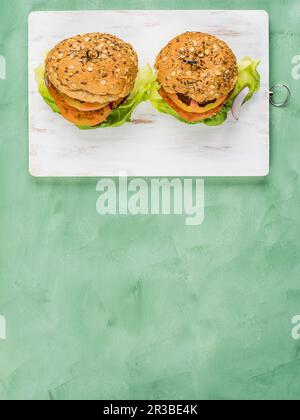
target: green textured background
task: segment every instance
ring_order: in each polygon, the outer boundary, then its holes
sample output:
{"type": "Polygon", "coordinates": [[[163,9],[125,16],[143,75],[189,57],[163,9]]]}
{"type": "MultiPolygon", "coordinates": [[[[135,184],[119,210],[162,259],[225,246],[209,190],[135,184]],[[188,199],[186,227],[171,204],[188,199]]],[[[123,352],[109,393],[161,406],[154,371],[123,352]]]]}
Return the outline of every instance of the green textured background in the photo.
{"type": "Polygon", "coordinates": [[[7,81],[0,80],[0,311],[7,319],[7,341],[0,341],[0,399],[147,398],[252,399],[257,398],[298,399],[300,395],[300,343],[291,339],[291,316],[300,313],[300,164],[299,118],[300,114],[300,82],[291,78],[291,58],[300,52],[299,0],[148,1],[0,0],[0,53],[7,59],[7,81]],[[185,227],[183,217],[123,217],[100,217],[96,212],[96,180],[35,180],[28,175],[27,70],[27,15],[32,10],[80,9],[129,8],[133,9],[178,8],[199,8],[266,9],[270,12],[271,46],[271,82],[286,81],[292,88],[294,96],[288,109],[271,109],[271,173],[267,179],[206,179],[206,213],[204,225],[197,227],[185,227]]]}

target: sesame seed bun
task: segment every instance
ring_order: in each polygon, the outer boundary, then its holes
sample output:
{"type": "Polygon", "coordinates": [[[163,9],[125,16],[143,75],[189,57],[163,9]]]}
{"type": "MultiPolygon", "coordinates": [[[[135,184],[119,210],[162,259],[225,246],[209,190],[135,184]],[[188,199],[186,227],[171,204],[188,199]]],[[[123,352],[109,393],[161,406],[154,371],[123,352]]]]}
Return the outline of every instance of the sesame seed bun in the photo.
{"type": "Polygon", "coordinates": [[[112,35],[100,33],[89,33],[91,34],[80,35],[64,40],[54,47],[49,53],[46,59],[45,74],[46,79],[60,92],[71,98],[84,102],[104,104],[123,98],[127,97],[132,90],[135,82],[138,70],[138,60],[137,55],[131,45],[112,35]]]}
{"type": "Polygon", "coordinates": [[[238,76],[238,71],[236,57],[232,51],[226,43],[211,35],[199,32],[186,32],[170,41],[162,50],[157,57],[155,65],[157,72],[158,81],[166,94],[182,94],[201,104],[227,97],[229,93],[233,90],[237,82],[238,76]]]}

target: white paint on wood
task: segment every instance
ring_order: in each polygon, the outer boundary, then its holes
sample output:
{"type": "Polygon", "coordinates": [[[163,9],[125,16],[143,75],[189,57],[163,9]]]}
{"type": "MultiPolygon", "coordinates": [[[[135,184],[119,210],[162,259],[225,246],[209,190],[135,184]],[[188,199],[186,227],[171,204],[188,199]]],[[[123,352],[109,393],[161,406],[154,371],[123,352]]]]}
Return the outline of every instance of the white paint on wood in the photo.
{"type": "Polygon", "coordinates": [[[29,15],[29,170],[32,175],[41,177],[98,176],[117,176],[122,171],[126,171],[129,176],[266,176],[269,170],[269,39],[268,16],[264,11],[195,11],[95,11],[73,12],[34,12],[29,15]],[[99,31],[114,34],[131,43],[139,53],[140,65],[152,64],[161,48],[173,37],[188,30],[201,31],[211,33],[224,40],[230,45],[239,59],[247,55],[260,60],[261,90],[250,103],[243,107],[239,121],[235,121],[230,114],[227,123],[219,127],[208,127],[203,125],[189,126],[179,122],[169,116],[156,112],[149,103],[144,103],[134,112],[133,122],[119,128],[108,128],[89,131],[81,131],[53,112],[43,101],[38,92],[34,77],[34,70],[42,61],[45,53],[61,40],[79,33],[99,31]]]}

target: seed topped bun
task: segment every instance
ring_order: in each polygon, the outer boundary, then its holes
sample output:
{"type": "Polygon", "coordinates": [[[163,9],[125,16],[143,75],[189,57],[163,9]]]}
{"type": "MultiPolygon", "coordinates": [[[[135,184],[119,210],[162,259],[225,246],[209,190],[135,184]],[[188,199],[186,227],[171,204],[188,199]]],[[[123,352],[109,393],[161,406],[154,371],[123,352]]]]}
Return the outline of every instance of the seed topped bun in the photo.
{"type": "Polygon", "coordinates": [[[132,91],[136,78],[138,70],[138,60],[137,55],[131,45],[112,35],[100,33],[92,33],[84,35],[79,35],[61,42],[50,51],[46,59],[45,72],[46,79],[60,92],[71,98],[84,102],[104,104],[124,98],[132,91]]]}
{"type": "Polygon", "coordinates": [[[200,104],[205,104],[223,97],[227,97],[234,88],[237,82],[238,72],[236,57],[232,51],[226,43],[211,35],[199,32],[186,32],[170,41],[162,50],[157,57],[155,65],[158,73],[158,81],[163,89],[168,94],[181,94],[190,98],[200,104]]]}

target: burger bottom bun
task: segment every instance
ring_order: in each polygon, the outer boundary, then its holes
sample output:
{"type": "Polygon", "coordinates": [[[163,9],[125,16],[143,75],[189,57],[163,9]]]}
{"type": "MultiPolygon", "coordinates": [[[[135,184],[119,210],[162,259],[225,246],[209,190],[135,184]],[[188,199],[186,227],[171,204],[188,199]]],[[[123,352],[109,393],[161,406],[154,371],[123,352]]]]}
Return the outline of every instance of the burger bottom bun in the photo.
{"type": "Polygon", "coordinates": [[[111,102],[107,102],[103,104],[97,103],[93,103],[80,101],[73,98],[71,98],[66,95],[61,93],[61,95],[67,104],[72,107],[80,111],[95,111],[105,107],[106,106],[111,102]]]}
{"type": "Polygon", "coordinates": [[[62,85],[59,86],[59,91],[63,93],[69,97],[77,100],[86,102],[103,104],[112,102],[128,96],[128,91],[130,92],[133,88],[134,84],[132,84],[129,89],[124,89],[120,92],[117,94],[109,94],[105,95],[105,94],[101,95],[91,94],[90,92],[81,90],[75,91],[73,91],[69,89],[62,85]]]}
{"type": "Polygon", "coordinates": [[[218,106],[215,108],[209,110],[209,111],[202,113],[201,114],[197,113],[188,112],[179,107],[170,97],[169,94],[166,93],[162,87],[159,91],[159,93],[166,103],[172,107],[177,113],[181,118],[188,122],[198,122],[214,116],[219,113],[230,94],[227,96],[223,103],[218,106]]]}

